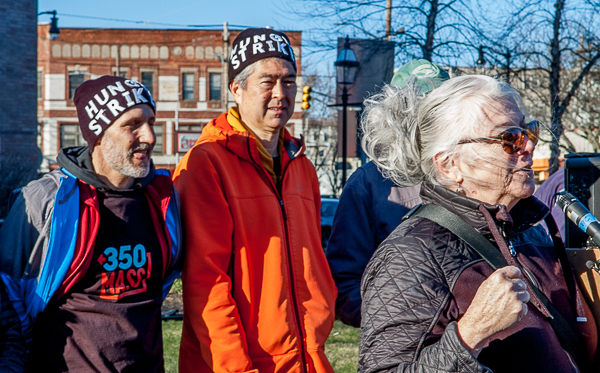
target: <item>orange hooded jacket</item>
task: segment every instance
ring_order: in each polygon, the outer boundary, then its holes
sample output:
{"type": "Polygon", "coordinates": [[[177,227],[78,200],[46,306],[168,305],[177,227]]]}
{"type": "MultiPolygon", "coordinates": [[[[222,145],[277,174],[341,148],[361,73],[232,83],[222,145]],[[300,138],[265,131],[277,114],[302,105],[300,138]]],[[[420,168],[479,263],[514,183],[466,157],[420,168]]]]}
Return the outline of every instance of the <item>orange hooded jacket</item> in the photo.
{"type": "Polygon", "coordinates": [[[209,123],[204,129],[201,137],[179,164],[174,175],[174,182],[180,194],[184,237],[185,261],[183,275],[184,318],[179,365],[179,372],[334,372],[324,353],[324,346],[334,322],[334,304],[337,291],[321,246],[320,223],[320,197],[316,173],[312,164],[303,154],[304,146],[286,132],[281,163],[282,171],[278,187],[262,165],[256,140],[246,132],[234,131],[223,114],[209,123]]]}

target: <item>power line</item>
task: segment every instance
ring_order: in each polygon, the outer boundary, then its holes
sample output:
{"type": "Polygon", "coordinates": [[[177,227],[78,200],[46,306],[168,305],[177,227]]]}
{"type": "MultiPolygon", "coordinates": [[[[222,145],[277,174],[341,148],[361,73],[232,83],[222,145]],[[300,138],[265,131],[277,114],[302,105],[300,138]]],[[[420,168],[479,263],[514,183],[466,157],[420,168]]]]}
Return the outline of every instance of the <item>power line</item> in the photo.
{"type": "MultiPolygon", "coordinates": [[[[127,23],[138,24],[153,25],[170,26],[177,27],[200,28],[216,28],[220,29],[224,26],[222,24],[206,25],[189,25],[168,23],[154,22],[149,21],[129,20],[112,18],[89,16],[60,13],[57,15],[75,18],[91,19],[107,21],[127,23]]],[[[238,25],[234,25],[230,24],[229,27],[238,28],[249,28],[254,26],[238,25]]]]}

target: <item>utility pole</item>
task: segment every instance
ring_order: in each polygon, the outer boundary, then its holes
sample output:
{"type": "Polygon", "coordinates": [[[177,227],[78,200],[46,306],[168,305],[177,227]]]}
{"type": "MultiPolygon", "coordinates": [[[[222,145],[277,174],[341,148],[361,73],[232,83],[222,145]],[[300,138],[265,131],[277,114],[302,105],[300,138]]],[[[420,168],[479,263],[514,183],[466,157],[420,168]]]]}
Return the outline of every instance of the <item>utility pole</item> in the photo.
{"type": "Polygon", "coordinates": [[[391,36],[391,20],[392,0],[387,0],[386,7],[386,23],[385,36],[385,40],[390,40],[391,36]]]}
{"type": "Polygon", "coordinates": [[[116,50],[117,48],[116,59],[116,76],[120,77],[120,46],[118,43],[116,50]]]}
{"type": "Polygon", "coordinates": [[[506,79],[508,84],[510,85],[510,81],[511,67],[510,69],[511,59],[512,55],[509,49],[507,47],[506,51],[505,56],[504,56],[506,60],[506,79]]]}
{"type": "Polygon", "coordinates": [[[222,67],[223,65],[221,88],[221,96],[222,106],[225,112],[229,111],[228,110],[228,83],[229,79],[228,76],[229,54],[229,41],[230,35],[228,29],[228,23],[224,22],[222,35],[223,39],[223,60],[222,67]]]}

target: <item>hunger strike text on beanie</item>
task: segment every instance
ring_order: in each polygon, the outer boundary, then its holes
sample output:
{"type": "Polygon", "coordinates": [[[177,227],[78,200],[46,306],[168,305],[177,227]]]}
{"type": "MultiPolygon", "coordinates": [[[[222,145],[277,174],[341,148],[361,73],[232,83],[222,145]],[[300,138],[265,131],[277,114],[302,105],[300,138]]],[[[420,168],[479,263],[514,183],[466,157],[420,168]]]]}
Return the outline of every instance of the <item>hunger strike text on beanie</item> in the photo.
{"type": "Polygon", "coordinates": [[[156,106],[151,94],[141,83],[120,77],[106,75],[94,80],[87,80],[77,88],[74,95],[74,101],[82,134],[87,143],[91,153],[98,139],[106,129],[126,111],[135,105],[148,104],[156,113],[156,106]]]}
{"type": "Polygon", "coordinates": [[[272,57],[282,58],[292,63],[295,71],[297,70],[295,56],[288,37],[285,33],[266,28],[250,28],[243,31],[237,35],[233,42],[229,62],[229,68],[228,72],[229,78],[229,84],[246,67],[259,60],[272,57]]]}

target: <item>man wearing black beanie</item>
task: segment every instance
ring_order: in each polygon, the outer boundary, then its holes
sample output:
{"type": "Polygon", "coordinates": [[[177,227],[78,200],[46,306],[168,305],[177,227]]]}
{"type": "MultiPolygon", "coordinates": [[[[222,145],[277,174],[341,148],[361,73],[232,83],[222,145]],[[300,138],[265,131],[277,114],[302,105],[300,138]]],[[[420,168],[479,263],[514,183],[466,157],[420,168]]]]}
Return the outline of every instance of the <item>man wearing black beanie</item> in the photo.
{"type": "Polygon", "coordinates": [[[84,83],[76,90],[74,99],[82,134],[89,146],[62,148],[57,159],[61,167],[24,187],[0,230],[0,272],[20,319],[29,350],[26,368],[27,372],[164,372],[160,308],[165,295],[180,271],[180,236],[178,198],[168,171],[154,169],[151,157],[156,138],[153,127],[156,107],[149,91],[140,83],[115,76],[104,76],[84,83]]]}
{"type": "Polygon", "coordinates": [[[270,29],[246,29],[234,39],[229,63],[229,88],[237,106],[213,120],[205,127],[199,140],[178,165],[173,179],[181,195],[186,260],[182,276],[184,289],[184,320],[179,363],[179,372],[334,372],[324,353],[324,345],[333,325],[336,290],[320,242],[320,197],[317,176],[313,166],[303,153],[305,148],[303,141],[292,137],[284,127],[293,114],[296,91],[296,61],[287,34],[270,29]]]}

